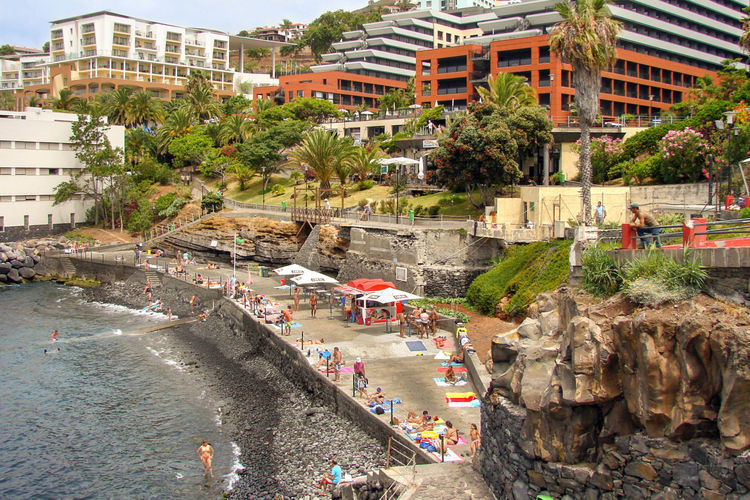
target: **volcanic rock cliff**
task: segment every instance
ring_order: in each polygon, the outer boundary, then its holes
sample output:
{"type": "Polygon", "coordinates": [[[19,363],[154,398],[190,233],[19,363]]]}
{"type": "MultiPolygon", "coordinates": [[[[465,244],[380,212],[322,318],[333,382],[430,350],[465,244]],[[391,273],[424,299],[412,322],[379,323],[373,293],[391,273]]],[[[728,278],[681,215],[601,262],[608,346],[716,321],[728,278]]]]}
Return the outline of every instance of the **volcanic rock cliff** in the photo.
{"type": "MultiPolygon", "coordinates": [[[[483,435],[492,433],[485,454],[485,476],[489,482],[502,482],[489,464],[510,461],[528,472],[519,487],[581,494],[587,487],[596,493],[611,492],[617,496],[648,498],[652,492],[670,488],[679,496],[697,495],[701,489],[719,495],[748,492],[741,477],[735,474],[734,467],[747,467],[744,453],[750,446],[750,317],[744,308],[720,302],[702,295],[692,300],[655,309],[639,309],[621,295],[600,303],[566,288],[539,296],[528,317],[517,329],[494,337],[488,367],[494,376],[484,401],[483,435]],[[672,450],[677,464],[688,465],[716,480],[687,485],[664,456],[664,450],[672,450]],[[518,436],[505,440],[519,453],[495,450],[503,441],[498,432],[508,430],[509,423],[498,424],[501,414],[504,419],[514,418],[518,436]],[[566,464],[588,464],[576,476],[565,477],[566,464]],[[703,461],[689,453],[699,442],[703,461]],[[641,442],[635,454],[626,443],[641,442]]],[[[495,485],[496,492],[507,493],[511,485],[495,485]]]]}

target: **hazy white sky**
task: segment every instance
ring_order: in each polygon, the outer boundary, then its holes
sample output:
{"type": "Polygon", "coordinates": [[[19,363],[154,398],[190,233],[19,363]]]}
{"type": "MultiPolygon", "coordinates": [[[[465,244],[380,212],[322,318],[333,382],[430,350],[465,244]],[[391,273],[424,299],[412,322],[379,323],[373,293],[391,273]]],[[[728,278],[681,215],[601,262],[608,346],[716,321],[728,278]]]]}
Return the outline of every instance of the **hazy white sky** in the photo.
{"type": "Polygon", "coordinates": [[[363,7],[367,4],[366,0],[215,0],[211,1],[183,0],[36,0],[25,2],[14,0],[0,0],[0,45],[4,44],[40,48],[49,37],[49,21],[105,10],[134,17],[181,26],[210,28],[233,33],[258,26],[276,25],[286,18],[294,22],[310,22],[325,11],[340,9],[351,10],[363,7]]]}

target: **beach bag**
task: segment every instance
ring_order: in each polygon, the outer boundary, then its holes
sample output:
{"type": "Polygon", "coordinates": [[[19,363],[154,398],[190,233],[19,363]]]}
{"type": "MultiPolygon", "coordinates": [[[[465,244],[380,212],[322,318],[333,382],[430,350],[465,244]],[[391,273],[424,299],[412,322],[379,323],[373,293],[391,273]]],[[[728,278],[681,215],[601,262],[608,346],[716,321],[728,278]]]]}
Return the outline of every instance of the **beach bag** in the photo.
{"type": "Polygon", "coordinates": [[[379,415],[383,415],[385,412],[384,408],[381,406],[379,405],[375,407],[375,413],[379,415]]]}

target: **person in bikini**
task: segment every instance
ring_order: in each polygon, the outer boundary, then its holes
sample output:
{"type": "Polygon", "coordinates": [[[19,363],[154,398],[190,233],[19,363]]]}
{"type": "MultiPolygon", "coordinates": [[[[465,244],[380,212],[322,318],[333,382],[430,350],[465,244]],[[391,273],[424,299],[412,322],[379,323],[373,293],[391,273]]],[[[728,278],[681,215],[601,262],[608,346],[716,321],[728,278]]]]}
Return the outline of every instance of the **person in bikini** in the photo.
{"type": "Polygon", "coordinates": [[[198,456],[200,457],[204,467],[204,476],[209,473],[211,478],[213,478],[212,467],[212,460],[214,453],[212,446],[205,440],[203,440],[201,445],[197,451],[198,456]]]}
{"type": "Polygon", "coordinates": [[[479,448],[481,441],[479,432],[476,424],[472,423],[470,431],[470,439],[471,441],[470,446],[472,454],[472,459],[479,448]]]}
{"type": "Polygon", "coordinates": [[[450,384],[455,385],[459,380],[456,374],[453,366],[449,366],[446,371],[445,373],[444,380],[445,382],[450,384]]]}
{"type": "Polygon", "coordinates": [[[59,336],[58,330],[56,328],[51,335],[52,341],[52,342],[56,342],[59,336]]]}
{"type": "Polygon", "coordinates": [[[311,317],[314,318],[316,317],[317,306],[318,300],[316,295],[314,292],[310,294],[309,303],[310,303],[311,317]]]}
{"type": "Polygon", "coordinates": [[[452,425],[451,421],[446,421],[445,426],[446,424],[446,429],[444,437],[446,445],[454,445],[458,444],[459,437],[458,436],[458,432],[456,428],[452,425]]]}

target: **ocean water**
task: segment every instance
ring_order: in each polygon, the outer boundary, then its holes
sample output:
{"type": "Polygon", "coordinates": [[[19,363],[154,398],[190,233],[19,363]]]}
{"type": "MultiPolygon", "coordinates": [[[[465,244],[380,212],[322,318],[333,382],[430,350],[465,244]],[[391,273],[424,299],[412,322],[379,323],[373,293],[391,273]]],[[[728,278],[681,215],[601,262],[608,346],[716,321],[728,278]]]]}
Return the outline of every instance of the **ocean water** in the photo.
{"type": "Polygon", "coordinates": [[[220,401],[215,401],[177,361],[171,350],[167,331],[128,336],[128,332],[163,321],[165,316],[110,305],[85,302],[79,289],[48,282],[0,288],[0,474],[0,498],[216,498],[237,479],[233,472],[238,465],[239,450],[221,428],[220,401]],[[215,449],[213,482],[204,481],[202,465],[196,453],[201,440],[206,438],[215,449]],[[50,333],[56,328],[61,335],[53,345],[50,333]]]}

